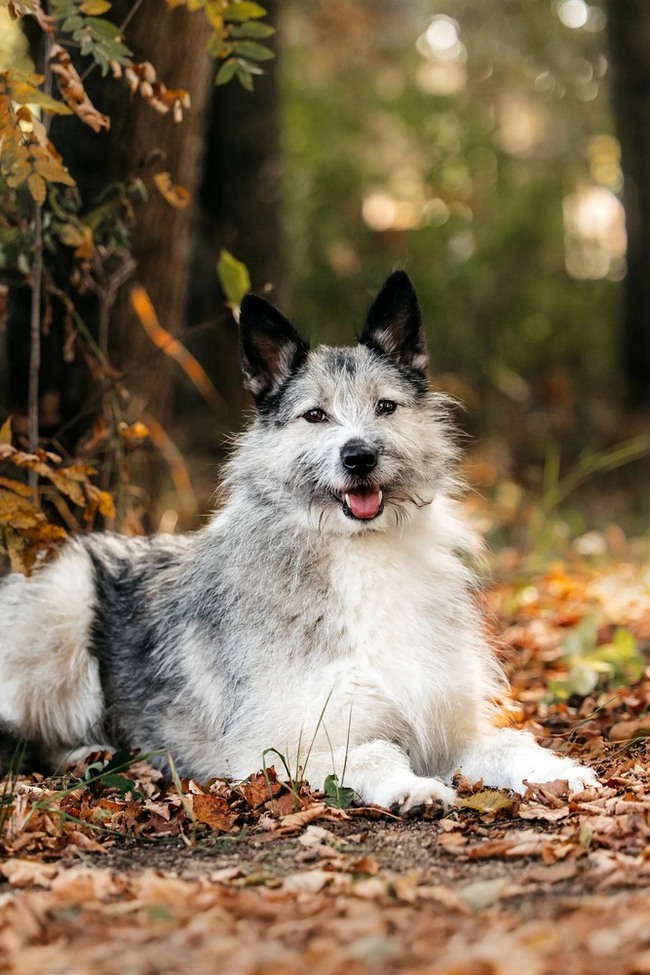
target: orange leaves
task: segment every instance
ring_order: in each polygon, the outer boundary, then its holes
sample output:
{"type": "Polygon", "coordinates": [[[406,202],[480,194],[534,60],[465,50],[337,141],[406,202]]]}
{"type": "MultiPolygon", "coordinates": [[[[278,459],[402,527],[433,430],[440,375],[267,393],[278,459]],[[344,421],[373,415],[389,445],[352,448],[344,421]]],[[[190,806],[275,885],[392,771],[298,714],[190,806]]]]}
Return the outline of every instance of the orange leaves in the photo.
{"type": "Polygon", "coordinates": [[[208,826],[215,831],[228,832],[232,829],[236,816],[230,810],[229,802],[224,798],[203,793],[192,796],[192,807],[196,820],[200,823],[208,826]]]}
{"type": "Polygon", "coordinates": [[[145,331],[153,343],[167,355],[177,362],[210,406],[216,410],[222,407],[222,399],[201,365],[189,351],[169,332],[160,325],[154,308],[145,289],[140,285],[134,285],[130,292],[131,303],[145,331]]]}
{"type": "MultiPolygon", "coordinates": [[[[0,476],[0,548],[8,552],[13,570],[29,573],[39,559],[48,557],[66,535],[63,529],[48,522],[46,515],[33,501],[33,491],[23,482],[11,477],[0,476]]],[[[108,519],[116,516],[112,496],[95,486],[90,479],[96,472],[93,467],[79,463],[62,467],[59,455],[39,449],[29,454],[10,445],[11,430],[9,419],[0,429],[0,462],[18,470],[30,471],[49,482],[60,498],[66,498],[82,509],[83,519],[90,524],[98,512],[108,519]]],[[[48,488],[42,488],[40,494],[48,495],[48,488]]]]}
{"type": "Polygon", "coordinates": [[[252,808],[256,808],[276,796],[282,789],[282,785],[278,780],[274,769],[270,769],[264,773],[260,772],[251,776],[248,782],[241,785],[240,789],[246,801],[252,808]]]}
{"type": "Polygon", "coordinates": [[[98,111],[93,105],[86,92],[82,81],[72,62],[69,53],[59,44],[54,44],[51,49],[49,64],[50,68],[56,79],[60,91],[67,104],[78,117],[96,133],[103,129],[109,130],[110,126],[110,119],[98,111]]]}
{"type": "Polygon", "coordinates": [[[138,93],[153,109],[161,114],[167,114],[171,109],[175,123],[182,122],[183,110],[189,110],[191,104],[189,93],[183,89],[168,89],[164,83],[158,79],[154,66],[149,62],[132,62],[124,71],[124,77],[127,82],[132,93],[138,93]]]}
{"type": "Polygon", "coordinates": [[[170,172],[155,173],[153,178],[154,183],[166,202],[176,209],[184,209],[190,205],[192,197],[188,190],[184,187],[173,184],[170,172]]]}
{"type": "Polygon", "coordinates": [[[48,183],[53,182],[73,186],[75,182],[48,138],[45,127],[27,105],[34,104],[51,113],[70,114],[70,108],[46,95],[39,87],[42,80],[41,76],[26,74],[13,69],[0,69],[0,140],[2,147],[0,158],[0,174],[11,188],[17,188],[25,184],[37,206],[45,202],[48,183]]]}

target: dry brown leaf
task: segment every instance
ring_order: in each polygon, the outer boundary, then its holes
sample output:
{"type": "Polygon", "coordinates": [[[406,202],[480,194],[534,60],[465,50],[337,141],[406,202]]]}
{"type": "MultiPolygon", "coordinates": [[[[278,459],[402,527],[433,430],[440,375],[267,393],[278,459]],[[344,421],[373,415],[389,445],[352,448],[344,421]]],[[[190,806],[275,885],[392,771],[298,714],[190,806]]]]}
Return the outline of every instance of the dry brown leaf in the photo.
{"type": "Polygon", "coordinates": [[[104,129],[108,130],[110,126],[110,119],[98,111],[91,102],[85,89],[82,80],[72,62],[70,55],[59,43],[52,44],[49,62],[50,69],[56,78],[59,89],[65,101],[77,116],[96,133],[104,129]]]}
{"type": "Polygon", "coordinates": [[[56,865],[41,862],[15,858],[9,858],[0,865],[0,872],[8,881],[12,887],[24,887],[32,885],[38,885],[42,887],[49,887],[51,881],[59,872],[60,868],[56,865]]]}
{"type": "Polygon", "coordinates": [[[198,821],[209,826],[216,831],[227,832],[231,830],[236,817],[230,810],[227,799],[202,793],[191,796],[193,812],[198,821]]]}
{"type": "Polygon", "coordinates": [[[620,721],[615,723],[611,728],[609,732],[609,737],[610,741],[630,741],[638,738],[650,736],[650,714],[644,714],[637,718],[620,721]]]}
{"type": "Polygon", "coordinates": [[[0,490],[0,525],[10,526],[16,529],[27,529],[36,527],[39,523],[45,521],[45,515],[29,501],[15,494],[0,490]]]}
{"type": "Polygon", "coordinates": [[[476,882],[463,887],[459,891],[459,895],[469,907],[476,911],[484,909],[493,905],[500,899],[509,883],[509,879],[506,875],[476,882]]]}
{"type": "Polygon", "coordinates": [[[31,497],[33,493],[32,489],[28,485],[23,482],[16,481],[16,480],[0,476],[0,487],[8,490],[23,497],[31,497]]]}
{"type": "Polygon", "coordinates": [[[548,822],[556,822],[566,818],[571,815],[571,811],[568,806],[564,806],[557,808],[550,808],[537,803],[525,803],[519,808],[518,815],[521,819],[528,820],[542,820],[548,822]]]}
{"type": "Polygon", "coordinates": [[[333,881],[333,874],[323,869],[313,870],[292,874],[284,878],[282,886],[284,890],[296,894],[315,894],[320,892],[333,881]]]}
{"type": "Polygon", "coordinates": [[[33,172],[28,177],[26,182],[30,193],[34,201],[38,206],[42,206],[45,202],[47,191],[47,186],[45,181],[39,173],[33,172]]]}
{"type": "Polygon", "coordinates": [[[239,788],[246,801],[251,808],[256,808],[272,798],[278,795],[284,788],[283,784],[278,781],[276,772],[272,767],[265,772],[259,772],[251,776],[248,782],[242,784],[239,788]]]}

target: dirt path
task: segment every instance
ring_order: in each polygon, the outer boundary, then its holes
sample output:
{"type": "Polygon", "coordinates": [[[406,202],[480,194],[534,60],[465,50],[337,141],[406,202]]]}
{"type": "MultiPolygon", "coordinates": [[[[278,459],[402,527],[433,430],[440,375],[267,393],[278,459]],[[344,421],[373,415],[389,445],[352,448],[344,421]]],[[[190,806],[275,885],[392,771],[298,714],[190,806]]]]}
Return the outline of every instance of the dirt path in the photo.
{"type": "Polygon", "coordinates": [[[604,971],[629,975],[650,971],[650,905],[647,896],[648,869],[638,873],[630,855],[602,857],[598,849],[547,862],[556,839],[555,832],[531,827],[530,821],[485,830],[472,846],[486,848],[507,834],[511,853],[478,858],[454,852],[440,840],[457,834],[454,819],[435,822],[354,821],[310,826],[294,838],[269,838],[273,834],[228,840],[205,839],[193,849],[177,845],[127,848],[123,845],[50,863],[21,859],[7,860],[2,869],[11,881],[0,890],[0,970],[23,975],[46,973],[220,973],[224,975],[377,973],[413,973],[550,975],[604,971]],[[537,845],[537,855],[517,855],[517,851],[537,845]]]}

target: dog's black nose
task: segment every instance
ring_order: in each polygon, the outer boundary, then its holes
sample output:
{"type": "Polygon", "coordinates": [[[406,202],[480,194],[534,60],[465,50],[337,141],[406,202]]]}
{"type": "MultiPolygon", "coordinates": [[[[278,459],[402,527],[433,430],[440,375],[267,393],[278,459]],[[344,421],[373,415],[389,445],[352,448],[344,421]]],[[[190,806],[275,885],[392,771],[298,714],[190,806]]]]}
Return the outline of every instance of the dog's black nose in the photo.
{"type": "Polygon", "coordinates": [[[361,441],[350,441],[341,448],[341,459],[346,469],[352,473],[362,477],[367,475],[373,470],[377,463],[378,457],[377,451],[361,441]]]}

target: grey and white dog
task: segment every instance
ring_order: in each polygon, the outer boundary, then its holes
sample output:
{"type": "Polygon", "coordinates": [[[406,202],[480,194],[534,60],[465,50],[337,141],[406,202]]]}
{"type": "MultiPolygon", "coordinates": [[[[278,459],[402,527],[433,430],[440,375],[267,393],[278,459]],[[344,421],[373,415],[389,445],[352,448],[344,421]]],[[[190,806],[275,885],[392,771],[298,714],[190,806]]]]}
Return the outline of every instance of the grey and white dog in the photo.
{"type": "Polygon", "coordinates": [[[317,788],[333,772],[367,802],[407,809],[422,804],[455,802],[451,779],[456,771],[488,785],[523,791],[526,782],[566,779],[574,790],[597,781],[592,771],[539,746],[529,733],[493,726],[494,702],[503,689],[502,675],[486,642],[473,596],[475,577],[468,566],[478,545],[456,502],[455,450],[445,396],[431,391],[426,378],[427,355],[418,302],[408,276],[400,270],[389,277],[371,307],[360,341],[354,348],[309,347],[287,320],[264,299],[249,294],[241,307],[241,346],[245,383],[256,401],[257,415],[226,466],[226,503],[204,528],[192,535],[134,539],[98,534],[72,539],[57,559],[28,578],[12,574],[0,584],[0,725],[36,744],[52,764],[73,750],[89,744],[170,751],[181,773],[204,780],[216,775],[241,779],[260,767],[265,749],[276,749],[317,788]]]}

